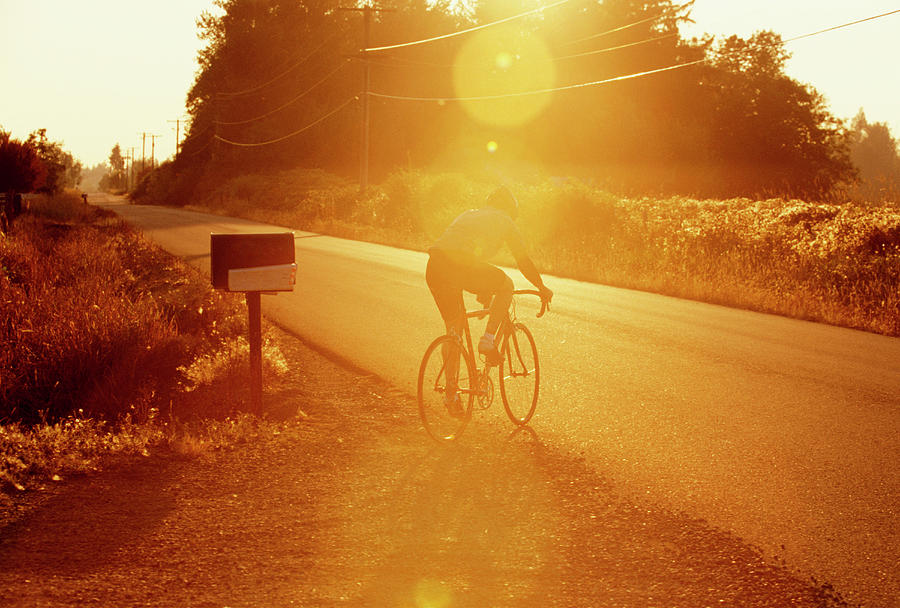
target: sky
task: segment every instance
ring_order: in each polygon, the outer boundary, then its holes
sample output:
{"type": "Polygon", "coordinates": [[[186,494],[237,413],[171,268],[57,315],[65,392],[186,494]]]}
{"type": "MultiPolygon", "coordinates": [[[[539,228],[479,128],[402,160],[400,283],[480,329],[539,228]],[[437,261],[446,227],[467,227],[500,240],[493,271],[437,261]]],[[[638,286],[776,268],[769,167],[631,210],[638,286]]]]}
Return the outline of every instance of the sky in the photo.
{"type": "MultiPolygon", "coordinates": [[[[49,139],[58,142],[86,167],[106,162],[115,143],[121,144],[123,152],[150,157],[154,134],[158,161],[174,155],[176,142],[175,120],[186,118],[185,100],[197,69],[196,56],[203,43],[197,37],[196,21],[203,11],[219,12],[209,0],[0,0],[0,127],[19,140],[38,128],[46,128],[49,139]]],[[[863,107],[869,122],[886,122],[895,138],[900,139],[900,71],[896,63],[900,57],[900,13],[790,43],[787,74],[823,93],[834,116],[850,119],[863,107]]],[[[686,37],[704,34],[748,36],[761,29],[771,29],[786,39],[899,9],[899,0],[696,0],[692,15],[696,23],[681,30],[686,37]]]]}

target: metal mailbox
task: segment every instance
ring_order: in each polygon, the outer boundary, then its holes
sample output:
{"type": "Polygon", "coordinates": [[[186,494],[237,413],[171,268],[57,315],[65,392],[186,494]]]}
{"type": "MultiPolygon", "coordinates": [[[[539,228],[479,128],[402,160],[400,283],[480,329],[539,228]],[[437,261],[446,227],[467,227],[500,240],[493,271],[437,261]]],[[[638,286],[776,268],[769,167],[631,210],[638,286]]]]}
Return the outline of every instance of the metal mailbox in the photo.
{"type": "Polygon", "coordinates": [[[292,291],[295,283],[296,270],[294,244],[294,235],[290,232],[276,233],[226,234],[211,234],[210,248],[211,264],[211,275],[213,287],[233,291],[253,292],[274,291],[292,291]]]}

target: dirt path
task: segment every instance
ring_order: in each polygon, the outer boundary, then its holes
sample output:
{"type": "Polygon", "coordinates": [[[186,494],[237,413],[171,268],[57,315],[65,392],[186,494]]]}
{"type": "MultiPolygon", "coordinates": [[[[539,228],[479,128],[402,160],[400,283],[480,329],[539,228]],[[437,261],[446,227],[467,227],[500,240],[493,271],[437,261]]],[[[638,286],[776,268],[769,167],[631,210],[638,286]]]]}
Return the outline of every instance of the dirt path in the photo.
{"type": "Polygon", "coordinates": [[[115,606],[204,607],[359,606],[431,608],[548,607],[844,606],[828,586],[803,579],[730,534],[661,507],[623,496],[615,483],[527,431],[510,434],[511,426],[474,421],[463,440],[448,450],[435,448],[420,429],[413,399],[374,379],[339,366],[295,340],[285,340],[285,351],[294,373],[293,384],[266,398],[293,413],[299,407],[309,416],[272,441],[192,458],[161,453],[88,477],[70,480],[0,532],[0,606],[115,606]]]}

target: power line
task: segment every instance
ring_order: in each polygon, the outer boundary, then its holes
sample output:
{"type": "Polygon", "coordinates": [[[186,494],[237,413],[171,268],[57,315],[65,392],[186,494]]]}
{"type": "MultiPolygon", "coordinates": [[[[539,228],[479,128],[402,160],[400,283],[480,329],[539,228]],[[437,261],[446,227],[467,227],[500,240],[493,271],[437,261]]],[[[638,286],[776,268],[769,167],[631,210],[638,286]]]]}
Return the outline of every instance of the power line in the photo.
{"type": "MultiPolygon", "coordinates": [[[[676,32],[666,34],[632,42],[585,52],[561,56],[552,58],[551,61],[560,61],[587,56],[610,52],[679,36],[680,35],[676,32]]],[[[413,67],[442,68],[447,68],[460,67],[460,64],[453,64],[429,62],[423,62],[396,57],[389,56],[384,58],[395,63],[365,59],[363,60],[372,65],[393,68],[413,67]]],[[[479,66],[484,64],[466,64],[466,65],[479,66]]]]}
{"type": "Polygon", "coordinates": [[[282,105],[270,111],[256,117],[239,121],[225,121],[215,120],[214,122],[221,125],[237,125],[246,124],[260,120],[272,115],[296,102],[333,76],[345,66],[349,60],[349,58],[343,62],[335,69],[317,82],[282,105]]]}
{"type": "MultiPolygon", "coordinates": [[[[458,97],[422,97],[395,95],[370,91],[364,92],[362,95],[391,100],[429,102],[468,101],[487,101],[574,90],[635,79],[656,74],[677,70],[709,62],[710,58],[697,60],[615,77],[569,85],[535,90],[493,95],[458,97]]],[[[304,132],[319,124],[337,113],[352,102],[361,98],[359,94],[348,99],[331,111],[304,127],[278,138],[262,142],[249,143],[232,141],[215,135],[214,140],[240,147],[260,147],[280,142],[304,132]]],[[[570,0],[561,1],[532,11],[466,30],[447,35],[424,40],[385,47],[368,48],[363,51],[371,52],[420,44],[466,33],[495,25],[565,3],[570,0]]],[[[816,31],[784,40],[783,43],[792,42],[899,13],[900,9],[816,31]]],[[[558,58],[562,59],[608,51],[671,37],[666,35],[645,40],[591,52],[558,58]]],[[[341,64],[327,79],[346,64],[341,64]]],[[[197,153],[208,147],[204,146],[197,153]]]]}
{"type": "MultiPolygon", "coordinates": [[[[611,78],[558,87],[512,93],[493,95],[461,97],[423,97],[392,95],[374,92],[368,93],[374,97],[405,101],[445,102],[452,101],[477,101],[496,100],[557,92],[597,86],[614,82],[623,81],[688,67],[708,62],[709,57],[698,60],[611,78]]],[[[886,13],[828,28],[799,36],[783,41],[784,43],[791,42],[891,15],[900,12],[900,8],[886,13]]]]}
{"type": "Polygon", "coordinates": [[[657,41],[679,36],[679,32],[674,32],[667,34],[658,36],[620,45],[574,54],[562,56],[554,58],[554,61],[558,61],[576,58],[605,53],[657,41]]]}
{"type": "Polygon", "coordinates": [[[565,43],[565,45],[572,45],[602,37],[614,33],[628,29],[649,22],[658,20],[670,12],[676,12],[681,9],[686,7],[689,3],[674,8],[670,11],[666,10],[654,16],[608,30],[595,34],[572,41],[565,43]]]}
{"type": "Polygon", "coordinates": [[[280,142],[295,136],[317,125],[338,112],[352,102],[359,99],[359,94],[350,98],[333,110],[311,123],[302,128],[281,137],[267,141],[251,143],[236,142],[216,135],[213,137],[217,140],[230,145],[242,147],[260,147],[280,142]]]}
{"type": "Polygon", "coordinates": [[[629,80],[658,73],[676,70],[699,64],[705,63],[708,59],[702,59],[684,63],[606,79],[557,87],[503,94],[479,96],[457,97],[422,97],[400,96],[370,92],[373,97],[407,101],[432,101],[437,102],[460,101],[480,101],[495,100],[552,93],[596,86],[613,82],[629,80]]]}
{"type": "Polygon", "coordinates": [[[791,38],[784,41],[786,43],[791,42],[847,27],[869,21],[881,18],[898,13],[900,13],[900,9],[895,10],[870,17],[843,24],[831,27],[810,33],[791,38]]]}
{"type": "Polygon", "coordinates": [[[556,7],[569,2],[571,0],[560,0],[552,4],[548,5],[509,17],[456,32],[420,40],[386,46],[366,48],[362,50],[365,53],[369,53],[424,44],[463,35],[518,19],[537,13],[542,12],[547,9],[556,7]]]}
{"type": "MultiPolygon", "coordinates": [[[[215,140],[215,135],[214,137],[207,139],[206,143],[199,148],[187,154],[186,158],[190,158],[195,156],[208,149],[215,140]]],[[[184,152],[182,152],[181,155],[184,156],[184,152]]]]}
{"type": "Polygon", "coordinates": [[[275,82],[289,73],[307,61],[313,56],[334,38],[337,34],[333,34],[329,37],[313,50],[290,67],[271,79],[259,85],[241,91],[231,92],[223,92],[218,94],[224,97],[232,97],[239,96],[255,92],[260,90],[275,82]]]}

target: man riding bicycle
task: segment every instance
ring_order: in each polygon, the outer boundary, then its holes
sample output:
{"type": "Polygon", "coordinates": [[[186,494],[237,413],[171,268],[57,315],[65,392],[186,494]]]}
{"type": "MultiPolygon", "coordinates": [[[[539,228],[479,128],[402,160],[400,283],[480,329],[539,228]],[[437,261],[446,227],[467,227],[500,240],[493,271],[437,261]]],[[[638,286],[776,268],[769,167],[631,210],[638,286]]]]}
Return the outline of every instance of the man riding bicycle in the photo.
{"type": "Polygon", "coordinates": [[[478,349],[490,365],[499,365],[500,357],[495,339],[498,328],[507,315],[515,286],[509,276],[499,268],[487,262],[506,244],[514,257],[520,271],[541,293],[542,301],[549,302],[554,294],[544,284],[541,276],[527,253],[522,237],[514,221],[517,216],[518,204],[514,195],[506,187],[500,187],[489,195],[483,207],[466,211],[457,217],[428,251],[429,255],[426,271],[426,280],[449,333],[461,335],[465,312],[462,296],[463,290],[476,294],[480,303],[486,305],[490,302],[489,317],[484,333],[479,342],[478,349]]]}

